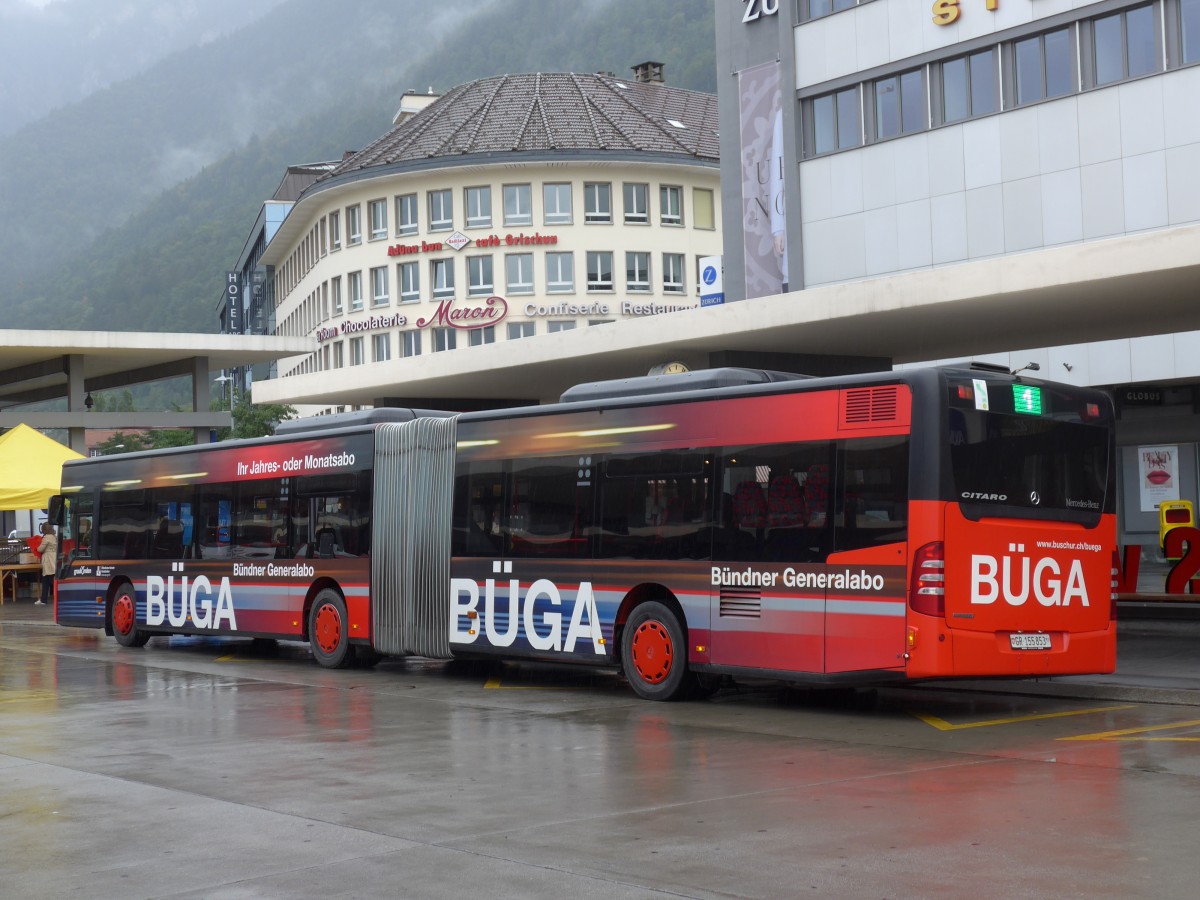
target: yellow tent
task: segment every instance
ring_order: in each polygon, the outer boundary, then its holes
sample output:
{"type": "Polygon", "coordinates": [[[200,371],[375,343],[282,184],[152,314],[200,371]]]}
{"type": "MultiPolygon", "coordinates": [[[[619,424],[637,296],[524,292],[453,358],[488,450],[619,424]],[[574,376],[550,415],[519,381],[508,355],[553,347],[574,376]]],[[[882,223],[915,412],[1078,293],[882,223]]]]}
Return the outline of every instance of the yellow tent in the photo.
{"type": "Polygon", "coordinates": [[[81,458],[81,455],[21,423],[0,437],[0,510],[24,510],[43,509],[48,505],[49,497],[60,492],[62,463],[69,459],[81,458]]]}

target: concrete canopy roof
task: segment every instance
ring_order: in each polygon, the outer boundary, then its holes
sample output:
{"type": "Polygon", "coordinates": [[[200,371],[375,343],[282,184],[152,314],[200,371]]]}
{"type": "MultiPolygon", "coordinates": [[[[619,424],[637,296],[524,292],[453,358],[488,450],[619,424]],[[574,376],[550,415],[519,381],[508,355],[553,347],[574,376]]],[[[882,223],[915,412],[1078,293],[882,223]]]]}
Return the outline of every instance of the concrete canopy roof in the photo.
{"type": "Polygon", "coordinates": [[[312,338],[179,333],[105,332],[0,330],[0,408],[68,396],[69,370],[81,365],[82,390],[89,392],[117,388],[173,376],[194,374],[197,360],[204,360],[206,371],[235,367],[310,352],[316,347],[312,338]]]}
{"type": "Polygon", "coordinates": [[[336,380],[321,372],[257,382],[253,389],[255,403],[369,404],[378,401],[524,398],[547,401],[578,382],[644,375],[653,364],[679,359],[694,369],[708,367],[710,354],[736,352],[882,357],[897,363],[971,357],[1022,349],[1194,331],[1200,327],[1200,226],[1186,226],[827,286],[783,295],[608,324],[446,353],[431,354],[341,370],[336,380]]]}

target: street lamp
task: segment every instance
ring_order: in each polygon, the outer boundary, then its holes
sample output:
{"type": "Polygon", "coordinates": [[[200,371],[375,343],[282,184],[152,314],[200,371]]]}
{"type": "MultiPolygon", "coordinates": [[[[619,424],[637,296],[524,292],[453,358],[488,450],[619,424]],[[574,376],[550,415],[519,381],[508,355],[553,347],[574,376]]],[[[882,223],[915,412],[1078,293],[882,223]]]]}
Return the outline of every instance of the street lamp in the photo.
{"type": "Polygon", "coordinates": [[[232,379],[230,376],[223,374],[214,378],[214,381],[221,384],[221,399],[226,401],[226,387],[232,379]]]}

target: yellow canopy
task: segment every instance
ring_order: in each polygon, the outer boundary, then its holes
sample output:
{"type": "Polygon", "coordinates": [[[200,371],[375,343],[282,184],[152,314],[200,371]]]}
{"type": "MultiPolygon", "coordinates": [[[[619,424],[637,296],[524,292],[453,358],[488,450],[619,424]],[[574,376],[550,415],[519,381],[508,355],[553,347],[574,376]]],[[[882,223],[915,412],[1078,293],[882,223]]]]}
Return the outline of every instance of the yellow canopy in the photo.
{"type": "Polygon", "coordinates": [[[61,483],[61,469],[64,461],[83,456],[22,423],[0,436],[0,510],[24,510],[43,509],[48,505],[50,497],[60,492],[61,483]]]}

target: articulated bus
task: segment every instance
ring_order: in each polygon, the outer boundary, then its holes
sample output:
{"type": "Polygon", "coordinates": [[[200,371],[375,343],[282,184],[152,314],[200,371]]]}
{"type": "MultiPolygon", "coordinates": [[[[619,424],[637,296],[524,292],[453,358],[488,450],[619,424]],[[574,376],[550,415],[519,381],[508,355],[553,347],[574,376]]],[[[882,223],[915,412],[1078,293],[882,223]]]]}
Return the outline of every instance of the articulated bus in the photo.
{"type": "Polygon", "coordinates": [[[820,378],[743,369],[719,369],[577,386],[552,405],[460,414],[388,408],[284,423],[274,437],[67,462],[63,471],[63,557],[55,607],[59,624],[102,628],[124,646],[141,646],[154,634],[219,635],[307,641],[324,667],[371,666],[383,655],[566,662],[619,668],[640,696],[657,701],[708,692],[729,677],[820,683],[1110,672],[1115,666],[1115,614],[1110,572],[1115,542],[1114,412],[1107,395],[978,365],[820,378]]]}

